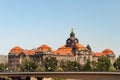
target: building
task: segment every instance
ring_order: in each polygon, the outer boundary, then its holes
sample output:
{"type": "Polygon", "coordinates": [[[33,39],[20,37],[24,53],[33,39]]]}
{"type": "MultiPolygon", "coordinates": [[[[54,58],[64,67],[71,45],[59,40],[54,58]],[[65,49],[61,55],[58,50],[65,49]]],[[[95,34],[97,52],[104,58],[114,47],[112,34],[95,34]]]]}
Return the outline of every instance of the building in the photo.
{"type": "Polygon", "coordinates": [[[6,65],[8,62],[8,55],[0,55],[0,64],[2,64],[6,65]]]}
{"type": "Polygon", "coordinates": [[[79,63],[84,65],[85,64],[87,60],[92,61],[97,61],[99,57],[104,56],[105,56],[109,57],[112,63],[114,62],[115,56],[114,52],[113,51],[109,49],[105,49],[104,51],[97,53],[93,51],[92,50],[90,46],[88,44],[86,47],[82,45],[79,41],[75,36],[75,34],[72,28],[70,35],[70,37],[66,40],[66,44],[57,49],[58,50],[53,51],[52,48],[47,45],[42,45],[39,47],[35,49],[29,50],[25,50],[18,46],[15,47],[11,49],[8,55],[9,70],[14,71],[18,71],[20,67],[20,65],[24,59],[24,58],[28,57],[27,58],[32,60],[39,65],[42,65],[42,60],[49,56],[53,56],[57,58],[58,61],[64,60],[68,60],[75,61],[79,62],[79,63]]]}

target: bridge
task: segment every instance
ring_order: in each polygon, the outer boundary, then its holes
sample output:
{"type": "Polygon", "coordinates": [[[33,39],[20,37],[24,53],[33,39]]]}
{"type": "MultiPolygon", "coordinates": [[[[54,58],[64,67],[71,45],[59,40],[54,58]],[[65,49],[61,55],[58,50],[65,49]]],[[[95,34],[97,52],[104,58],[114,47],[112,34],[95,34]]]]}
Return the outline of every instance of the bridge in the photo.
{"type": "Polygon", "coordinates": [[[120,72],[2,72],[1,74],[0,72],[0,77],[5,76],[12,78],[14,80],[30,80],[30,77],[36,77],[37,79],[38,80],[42,80],[42,78],[46,77],[47,78],[51,77],[52,78],[67,78],[72,79],[87,80],[120,80],[120,72]]]}

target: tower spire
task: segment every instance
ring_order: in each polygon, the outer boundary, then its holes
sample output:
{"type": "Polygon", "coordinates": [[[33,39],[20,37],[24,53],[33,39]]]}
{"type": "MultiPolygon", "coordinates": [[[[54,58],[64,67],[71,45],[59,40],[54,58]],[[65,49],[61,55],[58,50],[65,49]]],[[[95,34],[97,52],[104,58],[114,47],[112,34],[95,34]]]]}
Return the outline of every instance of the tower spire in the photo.
{"type": "Polygon", "coordinates": [[[74,32],[74,29],[72,27],[71,32],[74,32]]]}
{"type": "Polygon", "coordinates": [[[73,28],[71,30],[70,37],[75,38],[75,34],[73,28]]]}

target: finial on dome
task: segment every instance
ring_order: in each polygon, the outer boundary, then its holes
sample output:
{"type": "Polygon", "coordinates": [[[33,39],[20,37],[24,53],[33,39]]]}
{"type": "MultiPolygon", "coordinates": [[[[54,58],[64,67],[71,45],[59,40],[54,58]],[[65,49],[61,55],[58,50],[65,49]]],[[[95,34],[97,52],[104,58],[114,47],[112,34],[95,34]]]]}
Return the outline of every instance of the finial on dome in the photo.
{"type": "Polygon", "coordinates": [[[71,32],[74,32],[74,29],[72,27],[71,32]]]}

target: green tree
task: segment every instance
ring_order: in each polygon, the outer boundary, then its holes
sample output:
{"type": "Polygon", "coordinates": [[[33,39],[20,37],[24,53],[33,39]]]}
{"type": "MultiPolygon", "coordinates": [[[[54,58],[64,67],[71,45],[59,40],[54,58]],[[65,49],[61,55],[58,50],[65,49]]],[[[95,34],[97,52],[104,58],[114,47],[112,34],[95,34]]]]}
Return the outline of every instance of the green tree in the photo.
{"type": "Polygon", "coordinates": [[[60,63],[60,65],[59,66],[64,70],[62,71],[67,71],[67,61],[61,60],[60,63]]]}
{"type": "Polygon", "coordinates": [[[3,72],[6,68],[4,64],[0,64],[0,72],[3,72]]]}
{"type": "Polygon", "coordinates": [[[69,71],[81,71],[81,65],[76,61],[67,61],[66,64],[66,70],[69,71]]]}
{"type": "Polygon", "coordinates": [[[21,71],[29,72],[34,71],[37,69],[38,65],[34,62],[25,58],[22,63],[21,66],[21,71]]]}
{"type": "Polygon", "coordinates": [[[116,69],[120,69],[120,56],[115,60],[114,64],[113,64],[116,69]]]}
{"type": "Polygon", "coordinates": [[[98,58],[97,69],[97,71],[109,71],[109,68],[111,65],[110,59],[107,57],[103,56],[103,57],[98,58]]]}
{"type": "Polygon", "coordinates": [[[91,71],[92,69],[91,65],[89,60],[88,59],[86,63],[83,67],[83,71],[91,71]]]}
{"type": "Polygon", "coordinates": [[[57,67],[55,71],[58,72],[63,72],[64,70],[63,71],[62,67],[57,67]]]}
{"type": "Polygon", "coordinates": [[[91,65],[93,71],[97,71],[97,64],[99,64],[95,61],[93,61],[92,60],[91,65]]]}
{"type": "Polygon", "coordinates": [[[71,61],[67,60],[69,61],[63,62],[62,61],[61,66],[64,71],[81,71],[81,65],[76,61],[71,61]]]}
{"type": "Polygon", "coordinates": [[[113,66],[110,66],[109,69],[110,72],[115,72],[116,70],[117,69],[113,66]]]}
{"type": "Polygon", "coordinates": [[[43,67],[39,67],[41,66],[37,67],[35,71],[38,72],[45,72],[45,68],[43,67]]]}
{"type": "Polygon", "coordinates": [[[58,62],[56,58],[57,57],[46,57],[44,61],[43,60],[43,64],[44,66],[46,71],[55,71],[57,67],[57,62],[58,62]]]}

